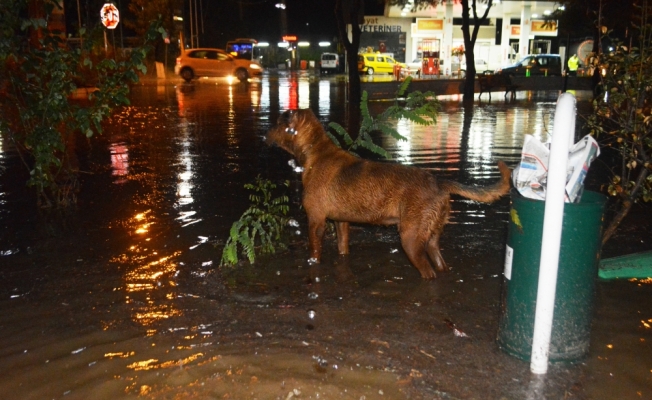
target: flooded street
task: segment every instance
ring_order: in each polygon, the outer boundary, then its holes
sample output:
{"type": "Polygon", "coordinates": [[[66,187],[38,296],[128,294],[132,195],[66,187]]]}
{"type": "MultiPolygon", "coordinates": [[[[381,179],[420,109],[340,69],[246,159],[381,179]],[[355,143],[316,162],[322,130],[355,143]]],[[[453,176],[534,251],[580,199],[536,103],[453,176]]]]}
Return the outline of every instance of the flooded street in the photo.
{"type": "MultiPolygon", "coordinates": [[[[23,182],[26,174],[6,138],[0,136],[0,389],[5,399],[291,399],[652,399],[652,284],[645,282],[599,282],[589,358],[574,365],[554,365],[542,379],[530,374],[529,363],[504,354],[496,344],[510,197],[488,205],[453,197],[451,219],[441,239],[442,255],[452,269],[432,282],[423,281],[405,256],[395,227],[351,226],[351,256],[338,257],[334,231],[327,232],[321,265],[308,265],[306,217],[300,205],[300,177],[288,166],[289,154],[264,144],[262,136],[288,108],[311,108],[322,122],[346,123],[344,82],[338,77],[270,73],[249,84],[212,80],[158,84],[149,81],[132,89],[131,104],[106,122],[104,134],[78,146],[82,185],[75,212],[43,218],[23,182]],[[290,214],[300,223],[287,251],[230,269],[218,266],[231,225],[249,205],[249,192],[242,187],[258,175],[277,183],[289,179],[290,214]]],[[[409,139],[403,143],[381,136],[379,141],[398,162],[432,170],[440,176],[468,184],[488,185],[500,177],[496,162],[503,159],[512,168],[518,161],[526,132],[544,141],[551,130],[557,92],[521,92],[510,102],[495,94],[493,102],[477,102],[472,114],[465,113],[459,98],[444,98],[437,125],[423,128],[400,120],[397,129],[409,139]]],[[[603,250],[603,258],[652,249],[650,208],[637,207],[603,250]]],[[[590,93],[578,93],[578,114],[590,111],[590,93]]],[[[598,180],[589,173],[588,188],[598,191],[598,180]]],[[[374,115],[390,103],[372,103],[374,115]]]]}

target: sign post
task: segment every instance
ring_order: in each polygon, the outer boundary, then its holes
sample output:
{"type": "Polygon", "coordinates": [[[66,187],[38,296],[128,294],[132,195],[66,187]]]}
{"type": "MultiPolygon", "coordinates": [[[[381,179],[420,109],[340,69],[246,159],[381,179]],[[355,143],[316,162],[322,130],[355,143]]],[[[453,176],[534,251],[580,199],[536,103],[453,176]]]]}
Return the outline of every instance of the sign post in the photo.
{"type": "MultiPolygon", "coordinates": [[[[101,21],[104,26],[108,29],[115,29],[120,21],[118,8],[114,4],[110,3],[105,3],[102,7],[100,13],[101,21]]],[[[104,34],[105,52],[108,56],[108,44],[107,35],[105,29],[104,34]]]]}
{"type": "Polygon", "coordinates": [[[296,69],[297,67],[297,50],[296,43],[298,39],[297,35],[284,35],[283,37],[282,35],[282,40],[289,43],[289,49],[291,52],[291,62],[290,69],[296,69]]]}

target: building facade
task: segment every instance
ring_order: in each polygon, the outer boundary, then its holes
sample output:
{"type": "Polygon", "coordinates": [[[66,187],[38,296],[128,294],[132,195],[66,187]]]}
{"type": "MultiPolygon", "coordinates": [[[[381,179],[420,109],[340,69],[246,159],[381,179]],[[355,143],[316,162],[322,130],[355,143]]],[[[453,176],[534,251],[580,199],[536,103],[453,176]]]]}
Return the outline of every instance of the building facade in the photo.
{"type": "MultiPolygon", "coordinates": [[[[462,29],[462,5],[452,0],[445,0],[443,5],[412,11],[410,4],[403,8],[386,5],[383,16],[365,16],[361,29],[361,42],[359,52],[378,52],[392,54],[397,61],[409,62],[436,54],[444,71],[464,59],[455,55],[464,45],[462,29]]],[[[556,23],[545,23],[544,16],[554,12],[557,6],[555,2],[547,1],[526,1],[494,0],[494,5],[490,8],[487,19],[480,26],[474,50],[476,60],[481,60],[492,70],[511,63],[528,54],[559,54],[560,50],[556,23]]],[[[477,13],[480,17],[486,9],[485,4],[478,3],[477,13]]]]}

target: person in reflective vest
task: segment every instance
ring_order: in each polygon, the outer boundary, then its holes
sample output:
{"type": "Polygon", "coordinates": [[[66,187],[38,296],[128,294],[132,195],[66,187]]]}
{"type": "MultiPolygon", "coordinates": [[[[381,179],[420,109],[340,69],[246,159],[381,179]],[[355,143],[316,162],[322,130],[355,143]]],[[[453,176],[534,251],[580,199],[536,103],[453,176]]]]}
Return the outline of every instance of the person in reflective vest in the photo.
{"type": "Polygon", "coordinates": [[[579,66],[580,63],[577,54],[573,54],[569,59],[567,63],[568,65],[568,75],[572,76],[576,76],[577,74],[577,70],[579,66]]]}

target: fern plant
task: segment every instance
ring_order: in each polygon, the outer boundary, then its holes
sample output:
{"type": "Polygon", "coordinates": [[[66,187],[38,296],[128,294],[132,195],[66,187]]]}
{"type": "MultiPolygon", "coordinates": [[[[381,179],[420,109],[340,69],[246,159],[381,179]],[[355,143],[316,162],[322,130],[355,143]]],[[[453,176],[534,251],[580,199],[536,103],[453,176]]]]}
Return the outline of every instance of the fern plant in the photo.
{"type": "Polygon", "coordinates": [[[355,154],[356,149],[362,147],[387,159],[391,158],[388,152],[383,148],[375,144],[371,136],[372,132],[379,131],[398,140],[406,140],[406,138],[398,132],[393,121],[404,118],[421,125],[435,125],[440,107],[434,93],[429,91],[424,93],[419,91],[410,92],[406,97],[405,93],[413,78],[407,77],[398,90],[394,104],[376,117],[372,116],[369,110],[367,91],[363,92],[360,106],[362,119],[359,133],[355,141],[340,124],[333,122],[329,123],[329,127],[333,129],[344,140],[344,147],[335,136],[327,132],[332,141],[339,146],[355,154]],[[402,100],[405,104],[399,104],[402,100]]]}
{"type": "MultiPolygon", "coordinates": [[[[283,231],[289,220],[286,216],[289,210],[288,196],[284,195],[272,198],[277,185],[258,175],[253,183],[244,184],[245,188],[254,192],[249,197],[251,205],[242,215],[238,221],[234,222],[230,230],[230,234],[222,253],[221,266],[233,266],[239,262],[238,251],[253,264],[257,254],[273,254],[276,250],[276,246],[283,247],[285,246],[281,239],[283,231]]],[[[289,181],[285,181],[284,185],[289,187],[289,181]]]]}

